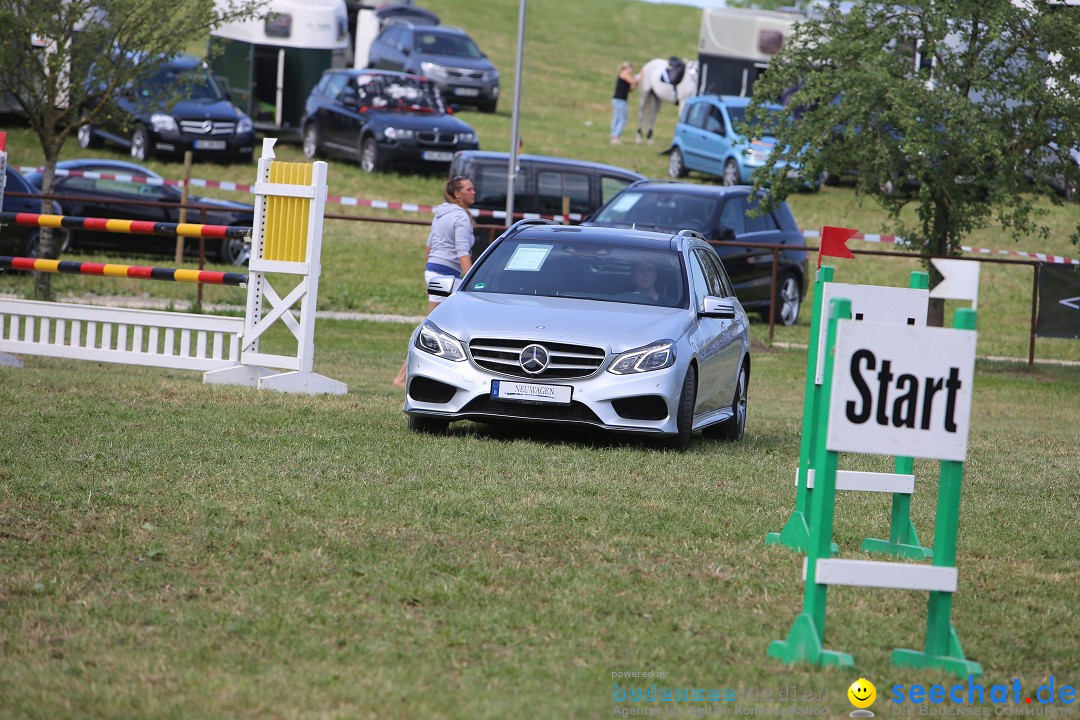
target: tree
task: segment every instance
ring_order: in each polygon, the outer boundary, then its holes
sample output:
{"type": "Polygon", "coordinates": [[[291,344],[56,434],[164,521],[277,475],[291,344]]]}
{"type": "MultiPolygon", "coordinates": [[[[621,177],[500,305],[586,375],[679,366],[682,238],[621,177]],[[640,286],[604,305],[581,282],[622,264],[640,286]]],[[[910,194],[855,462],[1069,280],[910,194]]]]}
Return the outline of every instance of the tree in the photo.
{"type": "Polygon", "coordinates": [[[967,233],[996,222],[1014,239],[1034,233],[1046,236],[1037,202],[1041,195],[1062,203],[1050,187],[1053,179],[1075,184],[1080,177],[1069,149],[1080,147],[1080,55],[1074,51],[1080,32],[1080,8],[1043,3],[1023,5],[1006,0],[928,0],[902,5],[856,4],[846,13],[834,0],[820,16],[798,23],[793,36],[755,85],[750,132],[781,123],[784,147],[774,152],[756,182],[771,185],[776,198],[783,198],[823,174],[855,173],[856,191],[878,201],[914,250],[954,256],[967,233]],[[764,100],[784,100],[783,118],[769,117],[764,100]],[[910,204],[916,209],[917,222],[901,221],[901,211],[910,204]],[[803,164],[799,178],[788,177],[784,162],[803,164]]]}
{"type": "MultiPolygon", "coordinates": [[[[65,142],[82,124],[91,123],[109,111],[113,95],[150,77],[165,60],[184,50],[188,44],[206,36],[209,30],[224,22],[255,16],[266,0],[48,0],[0,0],[0,24],[4,34],[0,46],[0,94],[10,93],[21,107],[29,124],[40,142],[45,162],[42,191],[46,196],[52,192],[56,165],[65,142]],[[92,67],[94,82],[86,82],[92,67]]],[[[42,228],[40,256],[54,259],[58,253],[50,230],[42,228]]],[[[51,275],[39,272],[35,286],[36,298],[51,298],[51,275]]],[[[51,201],[42,200],[42,213],[51,211],[51,201]]]]}

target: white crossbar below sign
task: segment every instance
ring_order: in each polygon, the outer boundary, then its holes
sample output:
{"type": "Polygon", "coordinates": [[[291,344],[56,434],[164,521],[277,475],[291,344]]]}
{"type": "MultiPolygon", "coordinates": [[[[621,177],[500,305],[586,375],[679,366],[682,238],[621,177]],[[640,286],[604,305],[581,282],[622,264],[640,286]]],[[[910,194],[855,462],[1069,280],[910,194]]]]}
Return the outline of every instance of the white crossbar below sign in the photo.
{"type": "MultiPolygon", "coordinates": [[[[956,567],[942,567],[890,562],[832,559],[821,559],[816,562],[816,584],[837,585],[948,592],[957,592],[958,574],[956,567]]],[[[806,579],[806,560],[804,559],[803,578],[806,579]]]]}

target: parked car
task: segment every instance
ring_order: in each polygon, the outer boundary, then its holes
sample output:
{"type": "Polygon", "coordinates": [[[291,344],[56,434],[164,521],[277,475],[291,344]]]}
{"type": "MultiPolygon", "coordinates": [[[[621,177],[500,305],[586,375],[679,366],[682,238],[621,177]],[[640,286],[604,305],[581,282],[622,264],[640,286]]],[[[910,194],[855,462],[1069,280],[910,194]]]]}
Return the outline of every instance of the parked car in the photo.
{"type": "Polygon", "coordinates": [[[372,43],[369,54],[369,67],[407,72],[426,77],[436,83],[449,103],[477,106],[481,112],[494,112],[498,103],[500,83],[498,70],[463,29],[441,26],[421,26],[407,21],[397,21],[387,25],[372,43]]]}
{"type": "Polygon", "coordinates": [[[668,233],[561,225],[541,220],[522,220],[502,234],[468,272],[455,292],[437,279],[429,290],[449,295],[413,333],[408,351],[405,411],[411,430],[442,433],[450,422],[461,419],[583,425],[613,431],[648,434],[666,439],[670,447],[686,449],[693,431],[738,441],[744,435],[750,366],[748,321],[719,259],[700,234],[687,231],[668,233]]]}
{"type": "MultiPolygon", "coordinates": [[[[803,236],[787,204],[783,202],[775,204],[771,211],[755,216],[760,203],[748,186],[719,187],[677,182],[639,182],[626,188],[593,215],[585,225],[646,229],[672,232],[685,228],[701,233],[710,241],[744,241],[748,243],[783,244],[802,247],[804,243],[803,236]]],[[[750,247],[715,245],[715,249],[721,258],[733,282],[736,293],[746,310],[758,311],[767,319],[770,305],[772,250],[750,247]]],[[[791,326],[797,321],[807,285],[808,271],[807,251],[799,249],[785,249],[779,253],[776,300],[774,314],[776,322],[791,326]]]]}
{"type": "MultiPolygon", "coordinates": [[[[562,197],[569,197],[571,213],[588,216],[629,184],[646,178],[641,174],[625,168],[558,157],[525,154],[518,156],[518,170],[515,181],[514,212],[559,215],[563,212],[562,197]]],[[[449,172],[450,176],[466,176],[472,181],[476,190],[476,199],[472,207],[478,210],[505,211],[508,182],[509,153],[486,151],[460,151],[455,154],[449,172]]]]}
{"type": "MultiPolygon", "coordinates": [[[[11,165],[5,165],[6,184],[4,190],[2,208],[3,212],[37,214],[42,212],[41,198],[19,197],[14,194],[40,195],[40,190],[11,165]]],[[[40,228],[12,224],[0,225],[0,254],[28,257],[39,257],[40,228]]],[[[54,243],[58,243],[61,252],[66,251],[70,242],[70,234],[67,229],[53,229],[54,243]]],[[[52,214],[64,214],[61,206],[53,202],[52,214]]]]}
{"type": "Polygon", "coordinates": [[[470,125],[449,113],[438,90],[432,82],[421,77],[395,72],[361,69],[327,71],[308,97],[302,122],[303,152],[310,159],[326,153],[357,159],[364,170],[370,172],[389,168],[410,167],[444,170],[451,163],[455,150],[479,148],[476,133],[470,125]]]}
{"type": "Polygon", "coordinates": [[[234,105],[205,62],[187,54],[179,54],[165,64],[146,82],[117,95],[114,100],[118,113],[111,115],[100,125],[85,124],[79,128],[77,135],[80,147],[85,149],[95,147],[106,141],[128,148],[132,157],[140,163],[153,157],[178,158],[190,149],[196,158],[208,160],[250,161],[253,156],[255,135],[251,119],[234,105]]]}
{"type": "MultiPolygon", "coordinates": [[[[689,171],[693,170],[721,177],[724,185],[730,186],[750,183],[753,172],[764,165],[777,142],[774,134],[751,139],[742,134],[740,127],[744,122],[751,99],[746,97],[703,95],[687,99],[680,115],[671,146],[664,152],[669,155],[668,174],[673,178],[685,177],[689,171]]],[[[780,106],[768,106],[780,111],[780,106]]]]}
{"type": "MultiPolygon", "coordinates": [[[[181,191],[174,186],[77,175],[56,175],[53,193],[63,198],[62,203],[67,214],[74,216],[124,219],[174,223],[179,222],[179,207],[173,206],[140,205],[132,201],[181,203],[181,191]]],[[[94,249],[117,250],[126,253],[175,255],[176,236],[158,236],[83,230],[72,230],[71,249],[94,249]]],[[[186,222],[251,227],[254,219],[254,205],[188,194],[188,204],[206,206],[205,217],[200,210],[188,208],[186,222]]],[[[56,169],[74,172],[124,175],[161,182],[162,178],[147,168],[125,161],[95,159],[76,159],[59,162],[56,169]]],[[[226,264],[242,264],[248,258],[249,246],[243,239],[207,239],[205,245],[207,254],[226,264]]],[[[188,238],[185,242],[186,253],[197,255],[199,240],[188,238]]],[[[39,187],[42,180],[42,172],[38,171],[27,176],[27,181],[39,187]]]]}

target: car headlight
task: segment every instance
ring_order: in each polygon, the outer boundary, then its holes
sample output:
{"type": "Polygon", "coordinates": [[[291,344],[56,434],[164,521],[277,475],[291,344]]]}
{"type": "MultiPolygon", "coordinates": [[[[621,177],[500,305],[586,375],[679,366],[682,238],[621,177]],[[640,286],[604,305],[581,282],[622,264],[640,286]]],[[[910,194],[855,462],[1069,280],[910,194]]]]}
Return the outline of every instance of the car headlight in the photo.
{"type": "Polygon", "coordinates": [[[236,133],[241,134],[251,132],[253,131],[253,126],[249,117],[245,115],[241,115],[236,126],[236,133]]]}
{"type": "Polygon", "coordinates": [[[616,375],[639,373],[663,369],[672,366],[675,360],[675,352],[674,343],[669,340],[663,340],[641,348],[622,353],[612,363],[608,371],[616,375]]]}
{"type": "Polygon", "coordinates": [[[466,143],[475,142],[477,139],[476,133],[468,132],[466,133],[459,133],[458,138],[459,142],[466,143]]]}
{"type": "Polygon", "coordinates": [[[414,343],[416,348],[439,357],[453,361],[464,361],[466,358],[464,350],[460,342],[452,336],[444,332],[435,325],[429,321],[425,321],[422,325],[414,343]]]}
{"type": "Polygon", "coordinates": [[[488,81],[495,80],[499,80],[499,74],[497,70],[490,70],[488,71],[484,71],[483,76],[483,80],[488,81]]]}
{"type": "Polygon", "coordinates": [[[762,165],[767,162],[769,155],[769,150],[758,148],[751,148],[746,151],[746,157],[749,164],[762,165]]]}
{"type": "Polygon", "coordinates": [[[172,116],[155,112],[150,118],[151,126],[155,132],[176,132],[178,128],[176,121],[172,116]]]}
{"type": "Polygon", "coordinates": [[[442,66],[431,62],[422,62],[420,66],[422,74],[426,77],[444,79],[448,77],[447,69],[442,66]]]}
{"type": "Polygon", "coordinates": [[[400,140],[408,140],[414,138],[414,131],[410,129],[406,129],[391,127],[389,127],[384,130],[384,135],[389,139],[397,141],[400,140]]]}

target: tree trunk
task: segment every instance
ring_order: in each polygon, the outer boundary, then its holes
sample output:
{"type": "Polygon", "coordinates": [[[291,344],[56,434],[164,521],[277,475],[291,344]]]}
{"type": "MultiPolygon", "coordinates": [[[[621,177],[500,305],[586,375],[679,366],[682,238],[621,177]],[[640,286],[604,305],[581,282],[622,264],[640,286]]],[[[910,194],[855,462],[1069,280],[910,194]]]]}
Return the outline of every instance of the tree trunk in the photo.
{"type": "MultiPolygon", "coordinates": [[[[39,246],[38,253],[40,258],[57,259],[59,250],[54,241],[54,234],[51,228],[41,227],[39,231],[39,246]]],[[[42,195],[51,195],[54,189],[57,154],[46,151],[42,184],[42,195]]],[[[38,300],[52,301],[53,297],[51,282],[51,273],[41,272],[35,272],[34,297],[38,300]]],[[[53,201],[48,199],[42,199],[40,213],[45,214],[53,214],[53,201]]]]}

